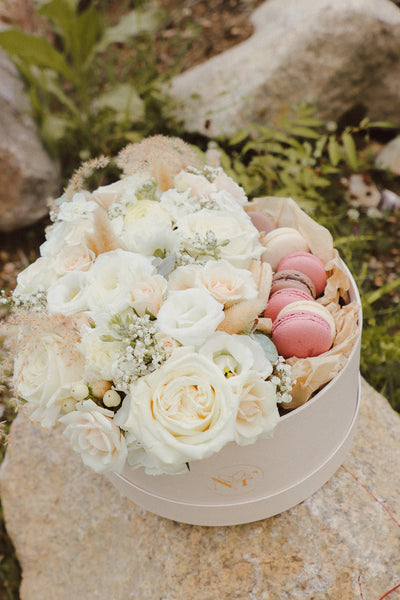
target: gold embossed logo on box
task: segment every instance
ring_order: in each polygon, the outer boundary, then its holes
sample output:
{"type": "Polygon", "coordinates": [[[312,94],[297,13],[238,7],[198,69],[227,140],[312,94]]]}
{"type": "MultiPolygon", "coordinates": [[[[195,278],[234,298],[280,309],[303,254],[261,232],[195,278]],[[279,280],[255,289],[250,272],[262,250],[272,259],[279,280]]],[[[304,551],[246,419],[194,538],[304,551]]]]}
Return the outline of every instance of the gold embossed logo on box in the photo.
{"type": "Polygon", "coordinates": [[[259,467],[252,465],[234,465],[221,468],[215,474],[210,477],[209,484],[209,489],[220,495],[229,496],[245,495],[255,489],[258,483],[263,479],[264,475],[263,471],[259,467]]]}

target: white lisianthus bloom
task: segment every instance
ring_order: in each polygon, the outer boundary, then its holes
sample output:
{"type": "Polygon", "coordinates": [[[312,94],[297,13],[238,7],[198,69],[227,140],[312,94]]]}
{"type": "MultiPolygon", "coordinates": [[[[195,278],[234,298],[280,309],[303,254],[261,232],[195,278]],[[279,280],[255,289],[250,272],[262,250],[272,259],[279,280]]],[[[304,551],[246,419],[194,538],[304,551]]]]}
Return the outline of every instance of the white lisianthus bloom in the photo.
{"type": "Polygon", "coordinates": [[[91,194],[88,191],[75,193],[70,201],[65,201],[61,204],[56,218],[60,221],[68,222],[72,223],[81,221],[87,219],[92,220],[94,211],[99,207],[96,202],[91,198],[91,194]]]}
{"type": "Polygon", "coordinates": [[[103,341],[103,336],[110,336],[110,331],[105,327],[84,327],[81,332],[81,342],[80,346],[82,354],[85,358],[85,369],[84,374],[87,381],[104,380],[112,380],[112,367],[124,351],[124,344],[119,341],[103,341]]]}
{"type": "Polygon", "coordinates": [[[140,221],[145,218],[153,220],[153,219],[170,224],[171,222],[171,218],[167,210],[161,206],[158,201],[146,200],[140,200],[133,204],[128,205],[125,214],[124,221],[125,225],[136,221],[140,221]]]}
{"type": "Polygon", "coordinates": [[[74,451],[80,454],[84,463],[98,473],[102,473],[110,471],[121,472],[124,466],[127,455],[127,449],[125,439],[120,429],[113,421],[114,412],[98,406],[91,400],[87,400],[80,404],[76,404],[78,409],[58,419],[66,426],[63,433],[70,442],[74,451]]]}
{"type": "Polygon", "coordinates": [[[148,179],[148,175],[144,173],[137,173],[135,174],[124,178],[106,186],[101,186],[95,190],[92,194],[96,201],[107,210],[110,208],[113,203],[120,202],[125,203],[136,199],[135,192],[145,184],[148,179]]]}
{"type": "Polygon", "coordinates": [[[148,217],[131,222],[123,226],[120,236],[126,248],[132,252],[137,252],[149,257],[156,256],[162,257],[173,252],[178,248],[179,236],[177,232],[172,229],[171,224],[161,220],[148,217]]]}
{"type": "Polygon", "coordinates": [[[75,270],[86,271],[90,268],[95,258],[95,254],[84,244],[73,244],[75,245],[66,246],[58,253],[54,260],[54,269],[59,276],[75,270]]]}
{"type": "Polygon", "coordinates": [[[190,191],[190,196],[198,200],[204,198],[208,198],[211,193],[217,191],[216,186],[211,183],[203,174],[196,174],[185,171],[181,171],[175,178],[174,181],[176,189],[180,192],[190,191]]]}
{"type": "Polygon", "coordinates": [[[90,235],[94,234],[93,220],[87,218],[75,222],[59,221],[50,226],[46,231],[46,240],[40,247],[40,254],[44,257],[55,257],[62,252],[65,247],[84,243],[83,241],[90,235]]]}
{"type": "Polygon", "coordinates": [[[258,241],[259,233],[247,215],[236,212],[203,209],[197,212],[178,219],[177,225],[182,234],[182,242],[187,249],[191,251],[191,238],[197,234],[204,238],[210,230],[216,236],[220,254],[219,258],[224,259],[239,268],[247,268],[251,260],[259,258],[265,249],[258,241]]]}
{"type": "Polygon", "coordinates": [[[243,188],[239,185],[221,169],[220,169],[218,174],[213,181],[213,183],[216,187],[218,191],[222,191],[228,193],[240,206],[244,206],[247,202],[247,197],[243,188]]]}
{"type": "Polygon", "coordinates": [[[122,428],[127,430],[147,453],[146,471],[151,473],[180,472],[186,470],[185,463],[211,456],[233,439],[238,402],[220,371],[212,362],[189,347],[176,349],[170,358],[157,370],[149,375],[138,380],[131,388],[131,394],[125,398],[122,409],[116,414],[116,421],[122,428]]]}
{"type": "Polygon", "coordinates": [[[206,207],[212,209],[228,211],[233,211],[237,212],[242,215],[243,213],[243,209],[236,199],[227,192],[223,190],[219,190],[210,194],[208,203],[206,207]]]}
{"type": "Polygon", "coordinates": [[[15,289],[13,295],[19,298],[27,300],[33,294],[40,290],[45,292],[51,284],[55,282],[57,277],[52,260],[46,257],[39,257],[35,262],[31,264],[17,275],[17,284],[15,289]]]}
{"type": "Polygon", "coordinates": [[[84,271],[73,271],[61,277],[53,284],[49,287],[47,295],[47,310],[51,313],[58,313],[69,316],[84,312],[88,310],[87,290],[88,288],[88,274],[84,271]]]}
{"type": "Polygon", "coordinates": [[[50,427],[54,425],[62,408],[63,402],[70,397],[71,384],[81,380],[84,366],[84,360],[77,346],[72,348],[61,332],[47,333],[37,337],[33,343],[27,343],[17,355],[14,366],[14,388],[17,394],[37,407],[32,414],[32,418],[41,422],[43,427],[50,427]]]}
{"type": "Polygon", "coordinates": [[[231,335],[221,331],[217,331],[209,337],[199,349],[199,353],[206,356],[218,367],[229,383],[236,391],[240,388],[251,372],[255,373],[259,379],[266,379],[272,372],[272,365],[265,356],[262,349],[259,344],[245,335],[239,335],[235,334],[231,335]]]}
{"type": "Polygon", "coordinates": [[[162,193],[160,200],[160,204],[171,216],[175,222],[181,217],[199,210],[200,206],[198,200],[194,198],[190,195],[190,189],[180,192],[174,188],[172,188],[162,193]]]}
{"type": "Polygon", "coordinates": [[[158,326],[161,332],[171,336],[177,340],[183,345],[190,345],[197,346],[203,343],[208,336],[212,334],[224,318],[223,310],[223,306],[209,295],[205,290],[199,289],[186,289],[186,290],[171,292],[162,306],[158,314],[157,321],[158,326]]]}
{"type": "Polygon", "coordinates": [[[113,251],[101,254],[88,272],[88,290],[87,294],[89,308],[93,313],[104,312],[111,314],[117,314],[132,306],[142,315],[147,309],[153,314],[157,314],[166,286],[166,281],[161,275],[157,275],[150,259],[142,255],[118,249],[113,251]]]}
{"type": "Polygon", "coordinates": [[[240,393],[239,404],[236,421],[235,441],[240,445],[246,445],[254,443],[258,439],[263,439],[272,437],[275,428],[280,418],[277,406],[276,386],[272,382],[262,380],[254,374],[250,373],[242,388],[240,393]]]}

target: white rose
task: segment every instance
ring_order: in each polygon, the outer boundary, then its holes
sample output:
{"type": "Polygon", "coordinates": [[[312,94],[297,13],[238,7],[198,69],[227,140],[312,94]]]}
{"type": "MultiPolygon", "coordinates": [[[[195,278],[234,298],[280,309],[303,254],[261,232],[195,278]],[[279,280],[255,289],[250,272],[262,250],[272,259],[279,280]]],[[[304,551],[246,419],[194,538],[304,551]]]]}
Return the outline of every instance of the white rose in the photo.
{"type": "Polygon", "coordinates": [[[178,220],[177,225],[183,236],[183,244],[190,250],[191,237],[198,233],[201,237],[205,238],[208,232],[212,231],[216,236],[220,253],[220,258],[225,259],[236,267],[245,268],[249,266],[251,259],[259,258],[265,249],[258,241],[259,235],[257,230],[253,225],[249,217],[243,213],[203,209],[195,213],[184,216],[178,220]]]}
{"type": "Polygon", "coordinates": [[[224,332],[218,331],[209,337],[199,349],[199,353],[203,354],[209,358],[220,370],[222,374],[226,377],[229,384],[236,390],[243,386],[244,382],[248,377],[250,372],[255,373],[260,379],[266,379],[272,372],[272,366],[265,356],[260,345],[246,335],[228,334],[224,332]]]}
{"type": "Polygon", "coordinates": [[[147,471],[152,473],[171,472],[183,472],[186,468],[184,463],[205,458],[220,450],[223,446],[232,440],[238,403],[229,386],[217,367],[205,357],[194,352],[192,348],[178,348],[168,360],[155,372],[139,380],[132,387],[130,395],[125,398],[123,407],[116,417],[116,421],[130,433],[147,455],[147,459],[142,461],[147,471]]]}
{"type": "Polygon", "coordinates": [[[131,306],[138,310],[142,316],[147,308],[153,314],[157,313],[166,285],[166,281],[162,276],[155,274],[155,269],[148,258],[138,254],[119,249],[111,252],[101,254],[88,272],[88,304],[91,311],[95,312],[105,312],[111,314],[119,313],[131,306]]]}
{"type": "Polygon", "coordinates": [[[211,297],[207,292],[200,289],[187,289],[185,290],[171,292],[162,306],[157,317],[157,321],[160,331],[165,334],[171,336],[177,340],[183,345],[192,345],[197,346],[204,342],[209,335],[214,332],[219,323],[224,319],[223,306],[211,297]]]}
{"type": "Polygon", "coordinates": [[[243,386],[240,394],[239,405],[236,421],[235,441],[240,445],[245,445],[254,443],[258,439],[272,437],[274,429],[279,421],[279,414],[277,406],[276,386],[273,383],[262,380],[254,374],[250,374],[243,386]]]}
{"type": "Polygon", "coordinates": [[[88,310],[87,290],[88,286],[88,276],[87,272],[81,271],[73,271],[61,277],[52,285],[49,287],[47,295],[47,310],[51,313],[60,313],[69,316],[83,312],[88,310]]]}
{"type": "Polygon", "coordinates": [[[56,279],[56,274],[54,269],[52,260],[46,257],[39,257],[35,262],[31,264],[17,275],[17,285],[12,295],[25,299],[27,299],[38,291],[46,291],[49,287],[56,279]]]}
{"type": "Polygon", "coordinates": [[[81,455],[84,463],[98,473],[103,473],[108,471],[121,472],[124,466],[127,455],[127,449],[125,439],[120,429],[113,421],[114,412],[98,406],[91,400],[87,400],[77,406],[77,410],[73,411],[58,420],[66,426],[63,433],[71,443],[73,450],[81,455]]]}
{"type": "Polygon", "coordinates": [[[87,248],[87,246],[83,244],[74,244],[76,245],[67,246],[61,249],[61,250],[54,260],[54,269],[59,276],[75,270],[86,271],[90,268],[95,258],[94,252],[87,248]]]}
{"type": "Polygon", "coordinates": [[[27,401],[37,406],[37,410],[33,413],[32,417],[41,421],[43,427],[50,427],[54,425],[62,407],[63,402],[70,397],[71,384],[81,380],[84,366],[83,358],[77,347],[73,345],[74,340],[70,340],[64,331],[36,335],[33,342],[28,342],[17,355],[14,366],[14,386],[16,393],[27,401]]]}
{"type": "Polygon", "coordinates": [[[85,376],[88,381],[100,380],[112,380],[112,368],[117,359],[122,355],[124,348],[123,343],[118,341],[103,341],[102,336],[110,335],[109,329],[103,327],[97,327],[93,328],[84,328],[82,332],[81,347],[81,351],[85,358],[85,376]]]}

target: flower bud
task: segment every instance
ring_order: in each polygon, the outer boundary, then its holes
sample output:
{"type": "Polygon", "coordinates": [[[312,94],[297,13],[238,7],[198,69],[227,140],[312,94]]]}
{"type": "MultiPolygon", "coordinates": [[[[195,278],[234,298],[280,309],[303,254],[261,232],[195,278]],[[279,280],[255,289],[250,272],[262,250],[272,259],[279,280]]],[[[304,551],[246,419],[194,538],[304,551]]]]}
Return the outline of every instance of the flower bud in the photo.
{"type": "Polygon", "coordinates": [[[91,387],[92,389],[93,395],[98,398],[103,398],[104,394],[109,390],[111,389],[111,384],[109,381],[103,380],[99,380],[95,382],[94,382],[91,387]]]}
{"type": "Polygon", "coordinates": [[[110,407],[116,407],[120,405],[121,401],[121,396],[114,390],[110,389],[104,394],[103,398],[103,402],[105,406],[110,407]]]}
{"type": "Polygon", "coordinates": [[[81,401],[85,399],[89,394],[89,390],[86,384],[80,383],[76,383],[78,384],[73,384],[71,387],[71,395],[73,399],[77,401],[81,401]]]}

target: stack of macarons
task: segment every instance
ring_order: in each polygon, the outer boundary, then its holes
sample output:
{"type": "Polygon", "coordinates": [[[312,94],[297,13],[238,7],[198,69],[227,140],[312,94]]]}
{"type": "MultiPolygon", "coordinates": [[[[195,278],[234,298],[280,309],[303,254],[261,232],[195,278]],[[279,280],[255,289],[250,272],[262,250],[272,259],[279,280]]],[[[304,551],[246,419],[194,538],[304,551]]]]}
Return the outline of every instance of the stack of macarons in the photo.
{"type": "Polygon", "coordinates": [[[286,358],[294,356],[301,358],[316,356],[330,349],[336,332],[334,319],[328,309],[314,300],[322,294],[325,288],[327,277],[323,262],[315,255],[311,253],[306,241],[298,230],[288,227],[278,227],[264,235],[263,244],[266,249],[261,259],[270,263],[274,272],[269,300],[263,316],[272,319],[272,339],[280,355],[286,358]]]}

